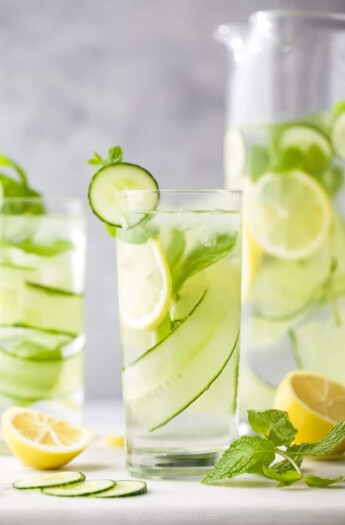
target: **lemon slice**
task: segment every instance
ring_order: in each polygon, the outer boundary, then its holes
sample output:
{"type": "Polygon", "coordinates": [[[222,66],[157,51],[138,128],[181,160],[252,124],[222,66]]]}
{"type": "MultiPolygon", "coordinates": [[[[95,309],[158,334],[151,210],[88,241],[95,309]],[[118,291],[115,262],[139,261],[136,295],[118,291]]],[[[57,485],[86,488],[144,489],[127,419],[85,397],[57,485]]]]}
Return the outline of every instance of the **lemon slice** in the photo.
{"type": "Polygon", "coordinates": [[[6,410],[2,417],[2,427],[5,440],[13,454],[21,460],[23,464],[38,469],[51,469],[60,467],[66,464],[79,454],[91,443],[92,437],[92,432],[85,428],[73,425],[67,422],[34,410],[13,407],[6,410]]]}
{"type": "Polygon", "coordinates": [[[243,263],[242,270],[243,274],[242,281],[242,294],[244,299],[248,298],[254,281],[257,273],[257,269],[260,263],[262,257],[263,251],[251,233],[245,222],[243,225],[242,237],[243,245],[243,263]]]}
{"type": "MultiPolygon", "coordinates": [[[[310,442],[315,442],[319,441],[338,423],[345,419],[345,388],[341,385],[323,376],[305,371],[292,371],[284,378],[277,391],[274,403],[274,408],[287,411],[292,422],[298,431],[295,441],[295,443],[310,442]]],[[[335,452],[339,453],[345,451],[345,439],[343,444],[338,447],[335,452]]]]}
{"type": "Polygon", "coordinates": [[[295,260],[305,258],[314,253],[323,243],[330,229],[331,221],[331,206],[327,194],[315,180],[302,171],[295,170],[285,173],[267,173],[260,178],[257,183],[251,186],[249,190],[249,206],[250,212],[247,218],[249,227],[253,236],[265,251],[274,256],[289,260],[295,260]]]}
{"type": "Polygon", "coordinates": [[[138,330],[142,329],[149,330],[156,328],[163,320],[168,312],[170,305],[172,286],[172,281],[169,267],[161,248],[159,241],[155,239],[149,239],[145,244],[132,244],[119,241],[117,246],[120,318],[128,326],[138,330]]]}

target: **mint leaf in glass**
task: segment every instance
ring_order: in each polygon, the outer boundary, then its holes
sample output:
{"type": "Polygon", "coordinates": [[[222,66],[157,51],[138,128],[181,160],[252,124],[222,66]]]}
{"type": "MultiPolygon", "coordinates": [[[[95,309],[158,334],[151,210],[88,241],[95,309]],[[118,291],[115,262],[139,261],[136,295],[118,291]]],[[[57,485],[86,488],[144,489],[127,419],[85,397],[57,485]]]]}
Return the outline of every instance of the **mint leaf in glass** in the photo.
{"type": "Polygon", "coordinates": [[[263,412],[252,410],[248,410],[248,422],[254,432],[263,435],[277,446],[283,446],[281,445],[289,446],[294,439],[297,433],[297,429],[291,423],[287,413],[279,410],[270,409],[263,412]]]}
{"type": "Polygon", "coordinates": [[[34,254],[39,256],[48,257],[59,255],[68,251],[73,248],[73,244],[71,241],[60,239],[58,239],[51,243],[38,243],[30,239],[26,239],[22,241],[17,243],[11,242],[10,245],[20,249],[25,252],[30,254],[34,254]]]}
{"type": "MultiPolygon", "coordinates": [[[[200,243],[187,253],[183,252],[178,259],[177,256],[171,268],[173,283],[173,291],[176,294],[186,280],[201,271],[214,264],[228,255],[232,251],[236,244],[237,239],[236,235],[225,233],[219,233],[214,236],[212,245],[206,247],[200,243]]],[[[176,248],[180,253],[182,245],[176,248]]]]}

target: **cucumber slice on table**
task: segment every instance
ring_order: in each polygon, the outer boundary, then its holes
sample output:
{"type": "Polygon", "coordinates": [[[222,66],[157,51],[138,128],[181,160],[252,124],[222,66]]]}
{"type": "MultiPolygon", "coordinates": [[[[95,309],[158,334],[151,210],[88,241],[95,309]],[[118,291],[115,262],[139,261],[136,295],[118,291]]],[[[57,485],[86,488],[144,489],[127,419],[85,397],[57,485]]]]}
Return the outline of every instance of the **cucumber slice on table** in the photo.
{"type": "Polygon", "coordinates": [[[100,493],[95,494],[94,498],[111,498],[122,497],[135,496],[147,493],[147,487],[146,483],[142,481],[132,480],[117,480],[115,487],[100,493]]]}
{"type": "Polygon", "coordinates": [[[66,471],[62,472],[32,477],[25,479],[16,481],[12,484],[13,488],[21,490],[36,489],[41,488],[54,487],[69,486],[75,483],[80,482],[85,480],[85,475],[80,472],[66,471]]]}
{"type": "Polygon", "coordinates": [[[106,491],[115,487],[116,483],[115,481],[106,479],[99,480],[94,480],[84,481],[70,485],[58,487],[45,488],[41,489],[44,494],[52,496],[65,497],[77,497],[88,496],[100,493],[106,491]]]}
{"type": "MultiPolygon", "coordinates": [[[[116,163],[101,168],[93,177],[90,184],[88,196],[90,205],[95,215],[106,224],[118,227],[122,227],[124,220],[124,212],[122,209],[121,190],[158,190],[158,186],[157,182],[149,172],[139,165],[127,163],[116,163]]],[[[148,193],[145,197],[140,196],[140,210],[151,210],[155,208],[158,202],[158,193],[153,191],[148,193]]],[[[138,214],[135,218],[131,217],[131,226],[143,219],[143,214],[138,214]]]]}
{"type": "Polygon", "coordinates": [[[221,261],[203,272],[207,291],[188,317],[164,339],[128,366],[123,371],[124,399],[132,417],[150,431],[164,425],[184,410],[206,390],[221,373],[233,354],[238,342],[240,321],[240,273],[238,268],[225,261],[221,261]]]}
{"type": "Polygon", "coordinates": [[[334,120],[331,133],[333,145],[336,153],[341,159],[345,160],[345,112],[343,112],[334,120]]]}

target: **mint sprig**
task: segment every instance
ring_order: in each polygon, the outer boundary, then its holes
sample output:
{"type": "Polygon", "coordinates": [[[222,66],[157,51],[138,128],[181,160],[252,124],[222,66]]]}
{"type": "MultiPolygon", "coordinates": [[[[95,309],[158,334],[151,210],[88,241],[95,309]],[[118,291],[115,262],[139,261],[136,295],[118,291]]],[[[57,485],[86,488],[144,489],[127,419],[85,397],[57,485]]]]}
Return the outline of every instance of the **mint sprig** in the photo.
{"type": "Polygon", "coordinates": [[[93,157],[86,161],[91,165],[96,166],[100,168],[107,166],[111,164],[115,164],[123,161],[123,152],[121,147],[117,145],[109,148],[105,156],[106,157],[102,157],[95,151],[93,157]]]}
{"type": "Polygon", "coordinates": [[[302,479],[307,486],[325,488],[333,484],[345,481],[343,476],[332,478],[324,478],[309,474],[305,476],[301,468],[304,456],[323,457],[333,452],[345,439],[345,420],[335,426],[324,439],[316,443],[303,443],[299,445],[291,445],[297,433],[286,412],[273,409],[261,412],[252,410],[248,411],[248,420],[252,430],[260,435],[243,436],[233,442],[210,472],[203,478],[202,483],[212,483],[220,480],[229,479],[243,473],[256,473],[276,481],[278,487],[289,486],[302,479]],[[276,463],[276,456],[280,456],[285,459],[276,463]]]}

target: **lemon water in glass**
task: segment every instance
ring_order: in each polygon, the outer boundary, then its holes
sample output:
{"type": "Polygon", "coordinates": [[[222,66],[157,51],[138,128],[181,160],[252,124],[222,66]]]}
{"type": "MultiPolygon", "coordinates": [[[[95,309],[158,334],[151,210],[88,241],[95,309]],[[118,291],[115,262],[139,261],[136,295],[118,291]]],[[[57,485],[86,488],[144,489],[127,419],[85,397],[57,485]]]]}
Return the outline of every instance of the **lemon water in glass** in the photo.
{"type": "Polygon", "coordinates": [[[84,344],[83,321],[83,302],[85,259],[85,224],[80,201],[73,199],[46,198],[40,197],[17,198],[3,197],[0,202],[0,413],[10,406],[30,406],[73,421],[79,420],[83,391],[83,350],[84,344]]]}
{"type": "Polygon", "coordinates": [[[242,183],[245,192],[244,239],[243,324],[241,382],[241,393],[243,416],[247,408],[263,409],[272,406],[276,388],[288,371],[298,368],[315,372],[344,384],[345,296],[345,218],[344,213],[345,191],[344,179],[345,159],[345,104],[339,103],[328,111],[318,114],[306,114],[297,121],[279,122],[230,128],[226,137],[228,159],[231,166],[231,155],[240,160],[242,183]]]}
{"type": "Polygon", "coordinates": [[[127,466],[132,473],[160,478],[174,478],[203,475],[217,460],[220,454],[237,435],[237,395],[240,323],[241,257],[241,198],[239,192],[213,191],[134,190],[121,193],[122,212],[126,218],[123,227],[117,229],[117,256],[119,307],[123,361],[123,393],[126,421],[127,466]]]}

